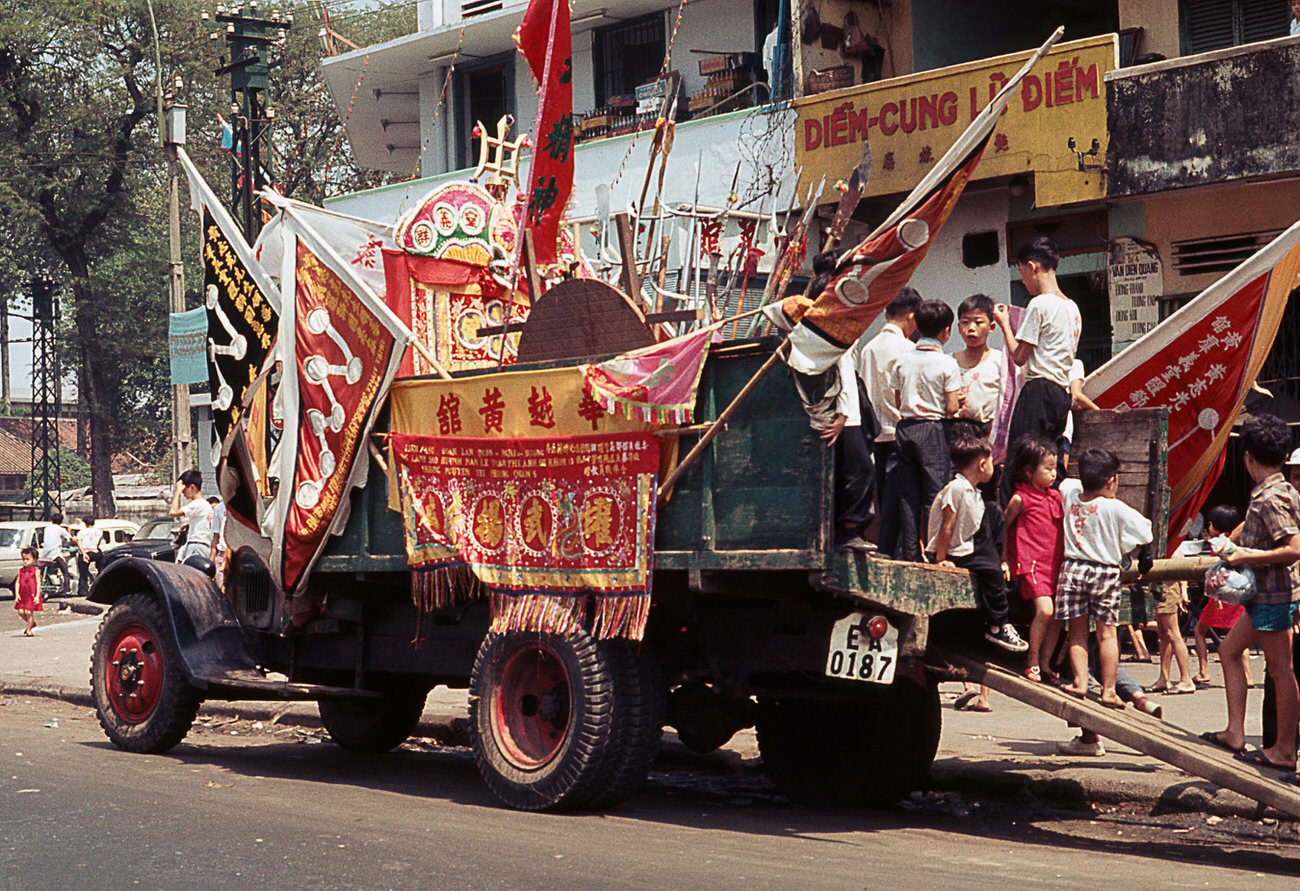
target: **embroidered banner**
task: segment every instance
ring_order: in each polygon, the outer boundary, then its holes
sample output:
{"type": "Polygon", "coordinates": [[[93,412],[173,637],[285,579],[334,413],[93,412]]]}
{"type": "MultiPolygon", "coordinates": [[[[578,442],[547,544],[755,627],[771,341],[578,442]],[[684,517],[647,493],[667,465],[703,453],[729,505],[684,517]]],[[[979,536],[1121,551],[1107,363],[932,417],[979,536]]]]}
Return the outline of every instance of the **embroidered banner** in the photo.
{"type": "Polygon", "coordinates": [[[207,338],[208,322],[206,309],[201,307],[187,311],[169,314],[168,336],[170,364],[170,383],[175,386],[208,382],[207,353],[207,338]]]}
{"type": "Polygon", "coordinates": [[[626,353],[600,363],[580,365],[586,391],[612,414],[620,412],[626,417],[660,423],[690,424],[698,386],[709,344],[717,334],[714,326],[669,341],[626,353]]]}
{"type": "Polygon", "coordinates": [[[396,433],[391,440],[410,565],[416,569],[434,569],[462,562],[493,595],[493,630],[565,631],[583,623],[594,606],[593,631],[599,637],[623,636],[640,639],[649,609],[649,582],[654,526],[655,477],[659,459],[659,441],[648,432],[540,439],[413,436],[396,433]]]}

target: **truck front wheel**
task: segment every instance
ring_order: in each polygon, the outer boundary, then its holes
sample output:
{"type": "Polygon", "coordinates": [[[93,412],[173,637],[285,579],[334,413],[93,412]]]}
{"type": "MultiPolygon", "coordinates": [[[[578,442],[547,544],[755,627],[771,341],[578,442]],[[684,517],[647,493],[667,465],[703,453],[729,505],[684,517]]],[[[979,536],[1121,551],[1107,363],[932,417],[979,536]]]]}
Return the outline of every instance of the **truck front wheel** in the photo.
{"type": "Polygon", "coordinates": [[[613,736],[613,688],[616,670],[607,653],[589,634],[579,631],[567,634],[509,632],[488,634],[480,647],[472,670],[469,692],[469,720],[476,763],[489,789],[506,804],[524,811],[579,807],[590,803],[608,772],[604,768],[613,736]]]}
{"type": "Polygon", "coordinates": [[[900,678],[888,687],[871,687],[846,700],[799,697],[760,697],[756,714],[757,736],[765,770],[783,794],[799,803],[815,806],[889,805],[925,784],[938,746],[941,722],[937,687],[932,683],[922,686],[900,678]]]}
{"type": "Polygon", "coordinates": [[[200,691],[188,684],[167,618],[160,604],[148,593],[128,594],[112,606],[101,625],[93,644],[91,666],[92,693],[100,724],[111,741],[121,749],[139,753],[159,753],[171,749],[185,737],[191,727],[201,701],[200,691]]]}
{"type": "Polygon", "coordinates": [[[323,699],[318,702],[318,709],[322,723],[333,741],[344,748],[354,751],[373,753],[387,752],[404,742],[418,724],[427,698],[427,690],[386,690],[382,697],[370,699],[323,699]]]}

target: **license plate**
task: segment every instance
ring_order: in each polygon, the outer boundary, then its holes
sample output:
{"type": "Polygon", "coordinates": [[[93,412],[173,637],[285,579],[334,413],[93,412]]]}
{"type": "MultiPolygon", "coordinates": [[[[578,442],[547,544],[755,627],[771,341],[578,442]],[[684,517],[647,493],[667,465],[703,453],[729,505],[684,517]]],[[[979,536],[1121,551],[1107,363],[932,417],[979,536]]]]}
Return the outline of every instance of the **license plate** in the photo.
{"type": "Polygon", "coordinates": [[[883,637],[875,638],[867,632],[867,624],[873,616],[862,612],[856,612],[836,622],[832,629],[825,672],[827,676],[864,682],[886,684],[893,682],[896,667],[899,631],[890,623],[883,637]]]}

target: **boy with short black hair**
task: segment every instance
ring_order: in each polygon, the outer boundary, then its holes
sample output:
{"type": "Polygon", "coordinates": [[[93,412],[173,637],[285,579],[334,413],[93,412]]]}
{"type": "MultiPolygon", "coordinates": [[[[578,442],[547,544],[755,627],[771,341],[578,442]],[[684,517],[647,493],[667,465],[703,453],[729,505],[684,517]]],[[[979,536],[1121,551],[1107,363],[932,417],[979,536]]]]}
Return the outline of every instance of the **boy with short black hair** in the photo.
{"type": "Polygon", "coordinates": [[[923,299],[912,287],[904,287],[884,310],[885,324],[878,334],[859,348],[857,358],[857,373],[862,382],[879,431],[875,436],[872,449],[874,462],[878,525],[877,544],[880,554],[891,555],[896,551],[899,529],[898,460],[895,442],[896,427],[899,417],[895,395],[888,385],[888,375],[897,358],[915,348],[910,338],[917,332],[914,316],[923,299]]]}
{"type": "Polygon", "coordinates": [[[1008,306],[999,303],[994,309],[995,319],[1003,333],[1006,352],[1017,365],[1026,367],[1024,382],[1009,421],[1008,442],[1014,442],[1026,434],[1055,442],[1063,433],[1071,402],[1069,377],[1081,333],[1081,316],[1077,305],[1061,292],[1056,275],[1059,259],[1057,247],[1050,238],[1039,236],[1022,246],[1016,257],[1022,282],[1031,297],[1018,331],[1011,331],[1008,306]]]}
{"type": "Polygon", "coordinates": [[[1296,733],[1300,718],[1300,690],[1293,672],[1292,636],[1300,590],[1300,494],[1283,476],[1283,467],[1292,446],[1290,430],[1282,420],[1272,415],[1257,415],[1243,424],[1240,437],[1246,470],[1255,483],[1243,522],[1229,535],[1236,547],[1222,559],[1232,567],[1248,566],[1254,569],[1256,593],[1245,605],[1245,616],[1235,624],[1219,648],[1227,701],[1227,727],[1222,732],[1201,734],[1209,741],[1237,752],[1240,758],[1258,766],[1294,772],[1296,765],[1296,733]],[[1257,644],[1264,651],[1266,676],[1272,681],[1276,717],[1274,738],[1260,749],[1246,755],[1244,725],[1247,691],[1241,657],[1248,647],[1257,644]]]}
{"type": "MultiPolygon", "coordinates": [[[[1111,450],[1094,448],[1084,451],[1077,459],[1079,479],[1065,479],[1059,487],[1064,506],[1064,558],[1057,586],[1056,619],[1068,623],[1069,656],[1074,678],[1066,691],[1083,698],[1088,690],[1088,641],[1090,617],[1096,621],[1102,705],[1123,709],[1124,703],[1115,690],[1119,658],[1117,632],[1121,592],[1120,567],[1123,557],[1141,545],[1148,545],[1153,539],[1151,521],[1117,498],[1120,459],[1111,450]]],[[[1150,555],[1145,551],[1139,559],[1140,570],[1150,569],[1150,555]]]]}
{"type": "Polygon", "coordinates": [[[1025,653],[1029,647],[1007,620],[1009,609],[1002,557],[1005,529],[1001,510],[996,504],[985,502],[976,487],[991,480],[993,473],[992,451],[987,439],[962,436],[955,439],[949,451],[949,457],[956,472],[952,480],[936,495],[930,509],[926,551],[932,561],[940,565],[954,565],[969,570],[978,606],[986,624],[985,639],[1012,653],[1025,653]]]}
{"type": "Polygon", "coordinates": [[[1000,410],[1003,379],[1002,368],[1003,352],[989,347],[987,342],[994,323],[994,302],[987,296],[979,292],[963,300],[957,310],[957,327],[966,348],[953,354],[959,368],[962,382],[961,405],[956,417],[970,422],[977,436],[989,437],[1000,410]]]}
{"type": "Polygon", "coordinates": [[[914,350],[899,356],[891,368],[887,382],[894,395],[899,417],[895,432],[895,446],[898,452],[899,536],[893,556],[897,559],[916,561],[921,559],[921,533],[928,528],[929,506],[951,476],[946,421],[955,415],[960,405],[961,375],[956,361],[942,350],[950,335],[954,317],[951,307],[939,301],[923,301],[914,313],[919,338],[914,350]]]}
{"type": "Polygon", "coordinates": [[[213,507],[201,496],[202,474],[195,468],[183,472],[178,479],[169,510],[170,517],[184,517],[188,524],[185,544],[177,551],[175,562],[182,563],[192,555],[207,557],[211,546],[213,507]]]}

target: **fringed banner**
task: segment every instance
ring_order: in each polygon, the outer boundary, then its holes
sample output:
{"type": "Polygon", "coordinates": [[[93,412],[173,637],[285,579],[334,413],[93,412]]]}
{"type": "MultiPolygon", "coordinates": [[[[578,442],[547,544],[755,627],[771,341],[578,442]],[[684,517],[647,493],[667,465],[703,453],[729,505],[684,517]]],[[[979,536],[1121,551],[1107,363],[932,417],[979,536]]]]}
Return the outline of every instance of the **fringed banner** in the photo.
{"type": "Polygon", "coordinates": [[[494,630],[564,631],[585,625],[590,614],[596,636],[641,638],[648,613],[653,538],[655,477],[659,460],[659,441],[647,432],[540,439],[497,439],[419,436],[398,433],[392,436],[392,453],[398,478],[408,557],[414,572],[413,596],[420,607],[435,608],[488,592],[492,608],[494,630]]]}
{"type": "Polygon", "coordinates": [[[717,334],[713,326],[656,345],[625,353],[600,363],[579,365],[586,393],[612,415],[621,413],[626,418],[658,424],[687,424],[691,422],[697,389],[709,345],[717,334]]]}

